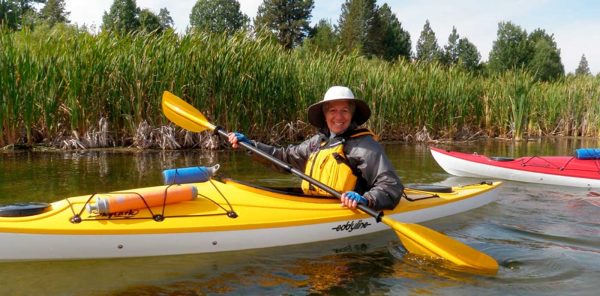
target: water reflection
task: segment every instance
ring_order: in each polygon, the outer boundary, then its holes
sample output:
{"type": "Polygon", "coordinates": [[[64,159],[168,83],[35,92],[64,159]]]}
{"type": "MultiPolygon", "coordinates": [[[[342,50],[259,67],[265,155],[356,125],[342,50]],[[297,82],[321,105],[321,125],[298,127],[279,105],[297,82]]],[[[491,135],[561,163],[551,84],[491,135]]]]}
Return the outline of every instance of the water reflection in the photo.
{"type": "MultiPolygon", "coordinates": [[[[260,295],[297,294],[301,295],[408,294],[503,295],[595,295],[600,286],[600,202],[600,188],[591,190],[505,181],[495,203],[465,213],[428,222],[424,225],[446,234],[496,258],[501,265],[498,275],[491,277],[469,275],[393,253],[399,238],[391,231],[349,239],[277,248],[225,253],[143,258],[54,262],[32,262],[0,263],[0,295],[161,295],[249,294],[260,295]]],[[[162,184],[162,169],[221,163],[219,175],[257,183],[263,185],[283,186],[300,181],[295,176],[275,172],[249,158],[245,152],[218,151],[206,153],[195,151],[143,151],[98,150],[94,151],[54,153],[22,152],[0,154],[0,203],[19,201],[54,201],[65,197],[162,184]]],[[[475,178],[449,176],[433,160],[426,145],[385,144],[387,153],[405,183],[437,183],[449,185],[464,185],[483,181],[475,178]]],[[[600,139],[567,139],[516,142],[490,141],[471,143],[440,144],[436,146],[465,152],[514,157],[529,155],[567,155],[581,147],[600,147],[600,139]]]]}
{"type": "MultiPolygon", "coordinates": [[[[364,244],[347,245],[341,253],[339,248],[334,254],[317,257],[310,257],[292,258],[289,254],[282,256],[276,252],[270,255],[260,254],[256,257],[237,264],[238,268],[231,268],[220,263],[214,266],[213,271],[196,271],[193,276],[168,283],[137,285],[116,291],[110,295],[188,295],[222,294],[237,295],[243,294],[256,295],[275,295],[288,294],[311,295],[372,295],[391,294],[396,295],[399,289],[411,293],[433,292],[476,282],[476,277],[467,274],[437,269],[433,266],[425,267],[419,264],[398,260],[384,248],[373,249],[364,244]]],[[[295,248],[292,253],[298,252],[295,248]]]]}
{"type": "Polygon", "coordinates": [[[162,184],[161,171],[169,168],[216,164],[221,159],[228,163],[228,153],[219,153],[215,152],[199,153],[195,151],[136,151],[98,150],[96,151],[66,152],[34,152],[0,153],[0,162],[2,166],[0,173],[0,202],[33,201],[53,201],[69,196],[82,195],[156,185],[162,184]]]}

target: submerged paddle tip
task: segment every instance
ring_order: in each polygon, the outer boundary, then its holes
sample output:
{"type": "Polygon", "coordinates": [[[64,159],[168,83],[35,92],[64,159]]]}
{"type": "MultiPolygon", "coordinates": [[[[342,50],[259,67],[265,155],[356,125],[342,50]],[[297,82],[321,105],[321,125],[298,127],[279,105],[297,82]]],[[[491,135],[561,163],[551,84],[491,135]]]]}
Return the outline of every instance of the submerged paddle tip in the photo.
{"type": "Polygon", "coordinates": [[[443,234],[418,224],[402,223],[394,220],[388,217],[384,217],[382,221],[389,226],[393,228],[405,248],[411,253],[426,258],[430,258],[434,260],[442,260],[448,262],[450,269],[454,269],[471,273],[492,275],[498,272],[498,264],[496,260],[490,256],[475,249],[461,242],[451,238],[443,234]]]}

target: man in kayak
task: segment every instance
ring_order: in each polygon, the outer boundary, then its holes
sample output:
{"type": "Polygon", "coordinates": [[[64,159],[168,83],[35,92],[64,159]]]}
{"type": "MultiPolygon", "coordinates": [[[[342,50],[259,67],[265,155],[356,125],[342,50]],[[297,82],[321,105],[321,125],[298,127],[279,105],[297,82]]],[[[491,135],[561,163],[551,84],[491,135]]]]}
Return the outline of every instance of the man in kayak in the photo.
{"type": "MultiPolygon", "coordinates": [[[[367,205],[375,210],[392,209],[398,204],[404,188],[391,163],[387,157],[382,146],[374,138],[374,134],[366,128],[357,128],[369,119],[371,112],[366,102],[355,98],[352,92],[349,88],[341,86],[332,86],[326,93],[323,100],[310,106],[307,111],[309,122],[319,129],[318,133],[302,143],[285,147],[275,147],[255,141],[251,141],[239,132],[229,133],[229,141],[233,148],[239,148],[239,142],[246,142],[302,171],[307,175],[323,183],[339,192],[343,192],[341,201],[344,206],[354,209],[360,204],[367,205]]],[[[302,181],[302,189],[305,194],[316,195],[330,195],[306,181],[302,181]]]]}

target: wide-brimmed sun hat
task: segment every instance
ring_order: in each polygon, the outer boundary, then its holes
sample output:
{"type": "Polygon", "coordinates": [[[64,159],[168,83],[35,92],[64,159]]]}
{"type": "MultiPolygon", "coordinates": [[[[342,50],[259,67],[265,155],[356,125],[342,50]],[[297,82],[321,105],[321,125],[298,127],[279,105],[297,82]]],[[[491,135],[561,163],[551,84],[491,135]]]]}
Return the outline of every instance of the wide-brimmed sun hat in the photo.
{"type": "Polygon", "coordinates": [[[356,107],[353,116],[353,121],[358,127],[368,120],[371,114],[371,110],[366,102],[360,99],[355,98],[353,93],[348,87],[340,86],[333,86],[328,89],[324,96],[323,100],[308,107],[307,111],[308,115],[308,121],[314,126],[318,128],[323,128],[327,127],[323,110],[323,104],[334,101],[341,100],[347,100],[353,102],[356,107]]]}

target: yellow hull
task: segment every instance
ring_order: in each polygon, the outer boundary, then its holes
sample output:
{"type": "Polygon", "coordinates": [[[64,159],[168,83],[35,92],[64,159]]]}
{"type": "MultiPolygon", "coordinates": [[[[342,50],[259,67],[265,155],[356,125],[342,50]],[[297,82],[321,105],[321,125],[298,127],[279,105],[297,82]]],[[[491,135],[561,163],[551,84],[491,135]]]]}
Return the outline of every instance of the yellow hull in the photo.
{"type": "MultiPolygon", "coordinates": [[[[98,196],[82,196],[69,198],[52,203],[50,209],[41,214],[24,217],[0,217],[0,260],[66,259],[149,256],[226,251],[286,245],[341,238],[389,229],[366,214],[341,207],[336,199],[313,198],[290,195],[249,186],[232,181],[210,180],[202,183],[194,183],[198,193],[197,199],[162,206],[127,211],[108,216],[91,213],[85,208],[87,204],[94,203],[98,196]]],[[[478,184],[453,188],[453,193],[435,193],[407,190],[408,197],[414,201],[403,199],[395,210],[383,213],[403,222],[420,222],[455,214],[487,204],[495,199],[495,190],[501,183],[497,182],[492,184],[478,184]]],[[[147,189],[133,189],[126,192],[134,192],[147,189]]],[[[166,186],[160,186],[153,189],[164,190],[166,186]]]]}

